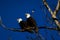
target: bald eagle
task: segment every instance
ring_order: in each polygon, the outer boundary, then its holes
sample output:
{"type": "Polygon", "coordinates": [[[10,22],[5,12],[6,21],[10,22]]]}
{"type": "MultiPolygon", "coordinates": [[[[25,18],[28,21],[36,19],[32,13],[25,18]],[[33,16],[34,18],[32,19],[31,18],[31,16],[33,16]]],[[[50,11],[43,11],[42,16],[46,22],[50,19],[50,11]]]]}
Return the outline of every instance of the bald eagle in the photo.
{"type": "Polygon", "coordinates": [[[27,22],[22,20],[22,18],[21,18],[17,19],[17,20],[20,26],[23,31],[27,31],[31,33],[33,33],[32,29],[30,27],[27,23],[27,22]]]}
{"type": "Polygon", "coordinates": [[[18,22],[20,27],[22,28],[20,29],[25,29],[23,28],[27,27],[26,21],[23,21],[22,18],[17,19],[18,22]]]}
{"type": "Polygon", "coordinates": [[[27,23],[27,26],[28,24],[31,28],[32,27],[35,32],[38,32],[38,28],[35,20],[34,21],[34,17],[33,19],[29,13],[24,14],[26,15],[27,21],[26,19],[27,23]]]}

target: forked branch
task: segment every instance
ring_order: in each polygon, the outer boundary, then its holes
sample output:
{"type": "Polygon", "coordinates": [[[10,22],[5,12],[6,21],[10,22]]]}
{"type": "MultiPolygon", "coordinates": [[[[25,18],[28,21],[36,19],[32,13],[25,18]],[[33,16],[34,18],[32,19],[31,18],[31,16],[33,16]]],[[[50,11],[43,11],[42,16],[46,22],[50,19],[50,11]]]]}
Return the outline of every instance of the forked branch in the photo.
{"type": "Polygon", "coordinates": [[[55,11],[54,9],[54,15],[56,15],[59,9],[60,5],[59,6],[60,2],[59,0],[58,1],[55,11]]]}
{"type": "Polygon", "coordinates": [[[60,27],[60,23],[57,19],[56,21],[57,18],[56,15],[58,11],[60,8],[60,0],[58,0],[58,3],[56,9],[55,8],[54,13],[48,5],[46,1],[47,0],[43,0],[43,2],[46,7],[51,14],[53,19],[56,19],[54,20],[56,24],[58,27],[59,29],[60,27]]]}

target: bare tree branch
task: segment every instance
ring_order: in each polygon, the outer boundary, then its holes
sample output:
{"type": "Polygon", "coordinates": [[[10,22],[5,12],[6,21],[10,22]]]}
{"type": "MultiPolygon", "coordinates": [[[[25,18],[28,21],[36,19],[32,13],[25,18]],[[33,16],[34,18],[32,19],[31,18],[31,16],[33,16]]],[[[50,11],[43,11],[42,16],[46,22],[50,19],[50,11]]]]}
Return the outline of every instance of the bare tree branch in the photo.
{"type": "MultiPolygon", "coordinates": [[[[51,14],[52,16],[52,18],[56,18],[57,19],[56,15],[58,10],[59,10],[60,6],[59,3],[60,5],[60,0],[58,0],[58,3],[55,11],[53,12],[50,8],[46,2],[46,0],[43,0],[44,4],[51,14]]],[[[58,27],[59,29],[60,27],[60,22],[58,20],[54,20],[56,24],[58,27]]]]}
{"type": "Polygon", "coordinates": [[[23,32],[24,30],[25,29],[15,28],[8,28],[2,23],[1,16],[0,19],[0,27],[1,25],[4,29],[14,31],[19,32],[23,32]]]}
{"type": "Polygon", "coordinates": [[[59,6],[60,2],[59,4],[60,1],[58,0],[58,2],[55,10],[54,11],[54,15],[56,15],[59,9],[60,5],[59,6]]]}
{"type": "Polygon", "coordinates": [[[23,32],[24,30],[23,29],[15,28],[8,28],[3,24],[0,25],[4,28],[4,29],[14,31],[19,32],[23,32]]]}
{"type": "Polygon", "coordinates": [[[53,13],[53,12],[47,3],[46,0],[43,0],[43,2],[46,7],[51,14],[53,13]]]}

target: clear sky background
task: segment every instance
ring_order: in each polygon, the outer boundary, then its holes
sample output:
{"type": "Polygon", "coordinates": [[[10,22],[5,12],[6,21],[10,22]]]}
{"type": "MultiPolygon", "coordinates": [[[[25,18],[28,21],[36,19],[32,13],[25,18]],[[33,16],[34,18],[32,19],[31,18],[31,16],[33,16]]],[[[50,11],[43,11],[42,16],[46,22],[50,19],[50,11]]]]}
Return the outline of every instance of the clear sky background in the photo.
{"type": "MultiPolygon", "coordinates": [[[[53,25],[47,22],[46,14],[48,15],[49,18],[51,16],[45,6],[43,5],[43,1],[42,0],[0,0],[0,15],[2,17],[2,20],[3,22],[8,28],[20,28],[17,21],[17,18],[20,18],[21,17],[23,20],[26,20],[26,18],[25,18],[25,13],[27,13],[27,12],[30,13],[31,15],[36,20],[37,26],[45,26],[46,25],[46,26],[49,26],[49,27],[53,25]],[[32,14],[32,10],[34,10],[35,12],[32,14]],[[45,10],[45,12],[44,11],[45,10]],[[45,12],[46,12],[46,13],[45,12]]],[[[31,34],[27,32],[13,32],[13,31],[6,30],[4,29],[0,26],[0,40],[8,40],[9,36],[11,37],[12,40],[27,40],[26,36],[31,36],[34,37],[34,34],[31,34]]],[[[39,30],[41,35],[44,37],[47,38],[47,40],[52,40],[51,35],[53,35],[53,37],[55,38],[55,40],[60,40],[60,36],[59,37],[57,31],[50,31],[50,30],[41,29],[39,30]],[[48,33],[46,33],[47,31],[48,33]]],[[[47,0],[47,2],[52,9],[52,10],[54,10],[57,4],[57,2],[58,0],[47,0]]]]}

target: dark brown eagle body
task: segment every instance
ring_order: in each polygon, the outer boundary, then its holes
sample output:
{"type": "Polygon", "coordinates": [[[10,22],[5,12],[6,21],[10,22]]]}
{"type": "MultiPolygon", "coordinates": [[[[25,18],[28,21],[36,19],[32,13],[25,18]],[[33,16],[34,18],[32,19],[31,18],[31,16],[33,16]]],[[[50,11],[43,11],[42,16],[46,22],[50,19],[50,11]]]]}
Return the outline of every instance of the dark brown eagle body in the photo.
{"type": "Polygon", "coordinates": [[[36,26],[36,22],[35,21],[32,17],[28,17],[30,18],[27,18],[27,23],[29,26],[34,27],[36,26]]]}
{"type": "Polygon", "coordinates": [[[27,25],[28,25],[33,28],[32,31],[33,29],[36,33],[38,30],[38,26],[37,28],[36,22],[32,17],[28,17],[30,18],[27,18],[27,25]]]}
{"type": "Polygon", "coordinates": [[[26,21],[21,21],[19,24],[22,30],[25,31],[30,32],[28,33],[33,33],[33,32],[29,25],[28,26],[26,21]]]}
{"type": "Polygon", "coordinates": [[[19,24],[23,30],[25,27],[27,27],[27,23],[25,21],[21,21],[19,24]]]}

